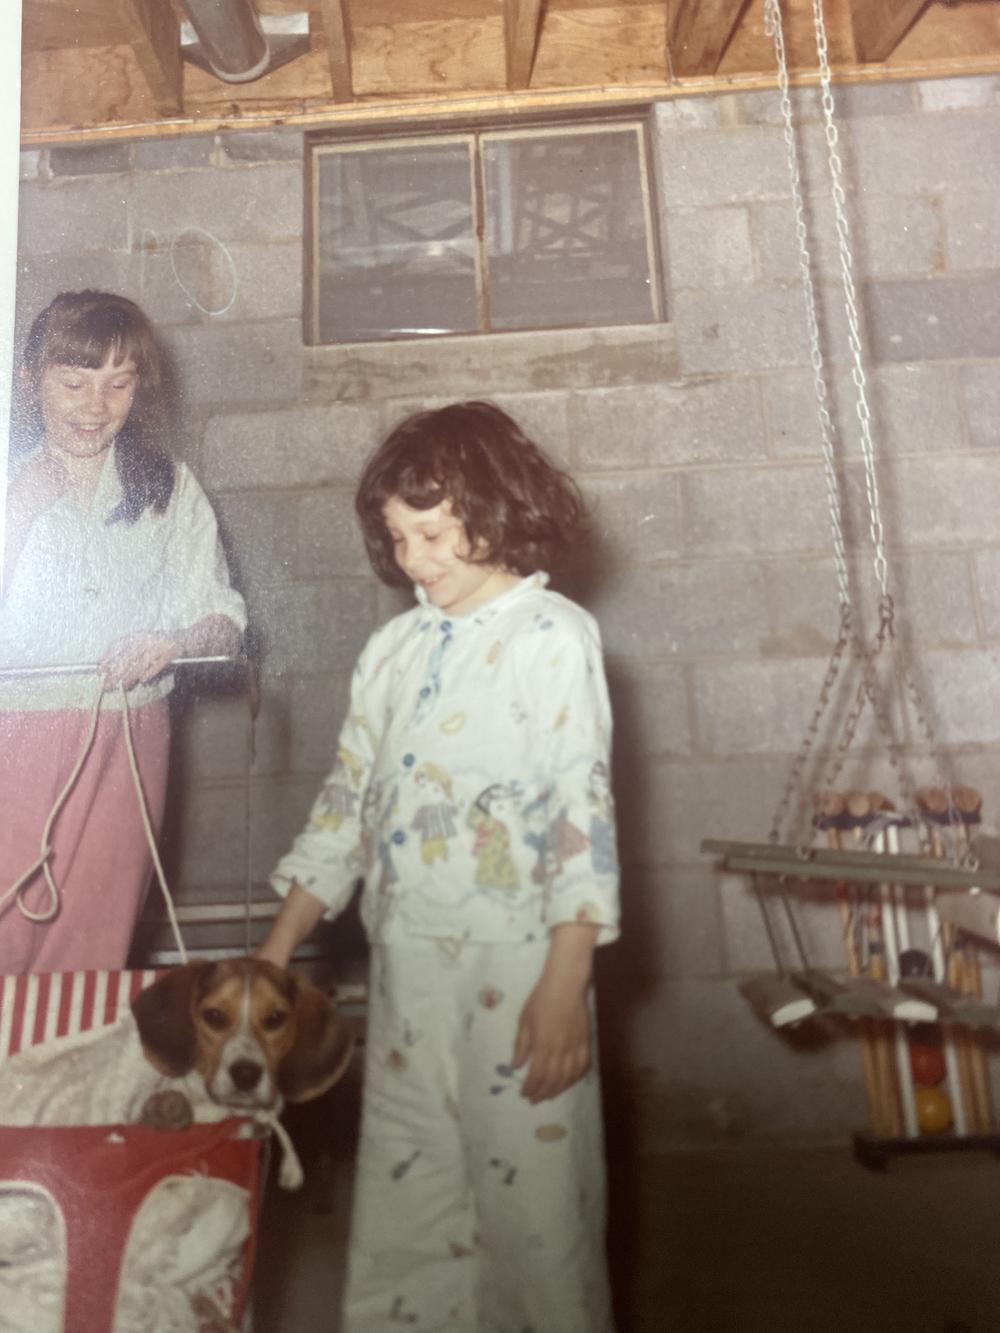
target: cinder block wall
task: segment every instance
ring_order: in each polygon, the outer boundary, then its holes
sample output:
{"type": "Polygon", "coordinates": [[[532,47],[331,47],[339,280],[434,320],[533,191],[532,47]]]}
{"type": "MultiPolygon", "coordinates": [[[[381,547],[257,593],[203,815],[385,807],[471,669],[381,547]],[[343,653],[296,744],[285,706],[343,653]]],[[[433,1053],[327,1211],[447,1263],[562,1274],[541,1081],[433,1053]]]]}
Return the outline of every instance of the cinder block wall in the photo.
{"type": "MultiPolygon", "coordinates": [[[[19,328],[58,290],[98,284],[134,296],[158,322],[175,354],[185,400],[183,448],[218,507],[237,578],[249,600],[264,675],[251,782],[247,705],[238,692],[198,685],[179,707],[171,844],[174,883],[182,901],[241,897],[248,863],[257,886],[300,825],[331,756],[353,658],[371,629],[401,604],[369,575],[352,516],[352,490],[362,458],[394,421],[416,407],[474,395],[498,400],[581,478],[600,537],[582,553],[571,587],[602,622],[617,715],[617,784],[625,868],[625,940],[602,959],[606,1060],[616,1096],[612,1132],[647,1150],[750,1140],[837,1138],[866,1120],[857,1051],[848,1043],[787,1042],[762,1027],[738,997],[737,979],[772,965],[760,917],[745,880],[717,876],[698,849],[703,836],[763,839],[814,704],[837,629],[837,592],[777,95],[735,93],[659,104],[652,115],[670,322],[657,327],[317,349],[302,346],[303,141],[300,133],[250,131],[23,154],[19,328]]],[[[993,705],[1000,643],[1000,472],[1000,80],[978,78],[839,89],[838,113],[866,335],[890,573],[904,639],[916,649],[917,673],[960,778],[983,789],[988,821],[999,805],[1000,714],[993,705]]],[[[823,140],[814,92],[795,96],[822,288],[821,310],[841,441],[851,571],[871,624],[872,571],[833,232],[825,197],[823,140]]],[[[807,903],[801,921],[815,962],[837,962],[841,947],[835,908],[807,903]]],[[[895,788],[867,718],[843,783],[895,788]]]]}

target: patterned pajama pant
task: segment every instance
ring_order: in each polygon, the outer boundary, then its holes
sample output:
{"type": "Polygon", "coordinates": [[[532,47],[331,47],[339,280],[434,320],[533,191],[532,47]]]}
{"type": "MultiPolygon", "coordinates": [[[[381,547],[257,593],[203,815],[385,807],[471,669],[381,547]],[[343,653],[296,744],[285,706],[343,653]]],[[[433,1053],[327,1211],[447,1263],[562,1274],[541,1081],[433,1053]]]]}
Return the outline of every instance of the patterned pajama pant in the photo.
{"type": "Polygon", "coordinates": [[[548,943],[480,944],[415,938],[403,945],[373,946],[363,1118],[345,1304],[345,1333],[389,1333],[398,1327],[420,1333],[613,1333],[604,1249],[604,1167],[598,1079],[593,1071],[557,1098],[532,1106],[519,1095],[523,1073],[510,1068],[518,1015],[542,970],[548,943]]]}

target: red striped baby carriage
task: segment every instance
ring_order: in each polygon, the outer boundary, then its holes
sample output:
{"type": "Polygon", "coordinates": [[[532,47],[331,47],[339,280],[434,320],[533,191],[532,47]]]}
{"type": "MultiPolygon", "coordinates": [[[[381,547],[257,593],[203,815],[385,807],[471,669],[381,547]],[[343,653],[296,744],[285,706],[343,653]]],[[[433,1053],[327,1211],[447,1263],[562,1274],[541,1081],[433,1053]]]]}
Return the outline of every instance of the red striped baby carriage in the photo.
{"type": "MultiPolygon", "coordinates": [[[[263,1139],[247,1119],[229,1118],[168,1133],[144,1124],[51,1126],[0,1124],[0,1329],[26,1333],[215,1333],[240,1325],[251,1273],[261,1184],[263,1139]]],[[[2,1064],[19,1052],[59,1050],[96,1039],[128,1014],[132,998],[158,975],[150,971],[0,977],[0,1089],[0,1102],[11,1093],[18,1062],[2,1064]]]]}

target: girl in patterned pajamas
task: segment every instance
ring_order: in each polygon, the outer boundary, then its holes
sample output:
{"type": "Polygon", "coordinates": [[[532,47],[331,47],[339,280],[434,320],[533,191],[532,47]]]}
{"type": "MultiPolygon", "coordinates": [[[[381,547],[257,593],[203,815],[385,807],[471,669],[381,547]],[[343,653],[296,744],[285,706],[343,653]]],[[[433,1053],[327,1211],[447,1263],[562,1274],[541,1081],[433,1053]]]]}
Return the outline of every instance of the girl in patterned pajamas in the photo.
{"type": "Polygon", "coordinates": [[[356,503],[373,567],[386,583],[415,585],[417,605],[374,633],[358,662],[338,753],[353,759],[335,763],[305,828],[274,872],[272,883],[285,900],[260,954],[283,966],[319,919],[342,911],[363,876],[362,916],[373,948],[364,1104],[344,1322],[346,1333],[384,1333],[398,1326],[428,1333],[612,1333],[604,1248],[604,1172],[591,984],[593,948],[617,937],[618,874],[608,773],[611,723],[597,625],[583,609],[548,589],[543,566],[570,547],[583,515],[578,491],[498,407],[475,401],[418,414],[399,425],[369,461],[356,503]],[[428,773],[448,802],[428,830],[428,773]]]}

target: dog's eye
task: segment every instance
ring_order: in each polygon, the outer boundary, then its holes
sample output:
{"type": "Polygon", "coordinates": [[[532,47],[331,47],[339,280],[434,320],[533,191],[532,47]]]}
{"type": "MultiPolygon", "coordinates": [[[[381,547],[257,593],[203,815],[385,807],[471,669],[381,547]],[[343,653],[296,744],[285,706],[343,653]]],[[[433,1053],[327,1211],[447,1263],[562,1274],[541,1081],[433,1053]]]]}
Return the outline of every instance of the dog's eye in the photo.
{"type": "Polygon", "coordinates": [[[268,1031],[275,1031],[284,1026],[288,1018],[288,1012],[280,1009],[275,1009],[268,1013],[264,1018],[262,1022],[263,1028],[268,1031]]]}
{"type": "Polygon", "coordinates": [[[202,1019],[207,1026],[216,1030],[222,1030],[229,1026],[229,1019],[227,1014],[223,1011],[217,1008],[211,1007],[206,1007],[201,1012],[202,1019]]]}

